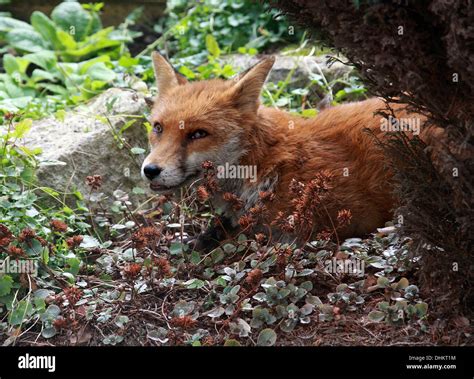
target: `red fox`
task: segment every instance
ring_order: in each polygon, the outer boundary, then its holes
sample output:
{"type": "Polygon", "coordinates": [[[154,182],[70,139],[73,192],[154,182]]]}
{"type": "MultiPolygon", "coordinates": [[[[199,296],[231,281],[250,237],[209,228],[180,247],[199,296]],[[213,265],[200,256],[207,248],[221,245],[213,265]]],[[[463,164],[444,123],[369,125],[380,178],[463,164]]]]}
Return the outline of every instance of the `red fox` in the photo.
{"type": "MultiPolygon", "coordinates": [[[[310,234],[314,235],[324,230],[337,228],[335,221],[342,210],[350,211],[351,220],[336,232],[340,238],[368,234],[391,219],[394,202],[390,180],[392,176],[383,154],[374,141],[374,137],[382,138],[388,130],[384,130],[384,119],[375,112],[385,108],[385,103],[377,98],[336,106],[322,111],[315,117],[309,119],[293,115],[277,109],[261,106],[259,100],[261,90],[274,62],[274,57],[265,58],[249,69],[230,80],[215,79],[196,82],[189,82],[175,70],[165,58],[155,52],[152,56],[158,91],[158,96],[152,108],[151,117],[152,131],[149,136],[151,151],[142,165],[142,176],[150,181],[151,190],[162,192],[171,192],[186,184],[201,181],[205,173],[202,162],[211,161],[221,175],[218,180],[221,191],[212,194],[211,203],[224,209],[230,228],[245,227],[245,215],[261,206],[268,220],[288,222],[291,236],[291,218],[298,191],[304,196],[304,188],[311,183],[331,195],[321,201],[321,211],[310,220],[302,220],[311,224],[310,234]],[[331,180],[328,185],[319,177],[319,183],[313,180],[322,173],[331,180]],[[244,168],[244,177],[238,178],[239,168],[244,168]],[[224,198],[226,193],[232,193],[231,202],[224,198]],[[270,193],[272,199],[261,204],[270,193]]],[[[279,233],[276,223],[267,222],[274,236],[279,233]]],[[[407,115],[398,106],[397,117],[407,115]]],[[[304,203],[300,211],[305,211],[304,203]]]]}

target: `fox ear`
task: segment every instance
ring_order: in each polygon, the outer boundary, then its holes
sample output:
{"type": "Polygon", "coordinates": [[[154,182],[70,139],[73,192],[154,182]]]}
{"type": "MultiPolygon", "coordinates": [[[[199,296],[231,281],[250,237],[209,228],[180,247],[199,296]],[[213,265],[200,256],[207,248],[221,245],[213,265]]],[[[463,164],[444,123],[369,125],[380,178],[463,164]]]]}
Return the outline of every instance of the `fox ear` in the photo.
{"type": "Polygon", "coordinates": [[[237,76],[233,80],[237,82],[231,87],[232,95],[238,106],[246,110],[253,111],[257,111],[259,104],[259,96],[266,79],[275,61],[275,57],[271,56],[270,57],[263,59],[247,70],[237,76]]]}
{"type": "Polygon", "coordinates": [[[172,65],[161,55],[157,52],[155,50],[152,54],[152,60],[158,91],[159,94],[163,94],[171,88],[175,86],[188,83],[187,82],[186,78],[180,74],[176,72],[172,65]]]}

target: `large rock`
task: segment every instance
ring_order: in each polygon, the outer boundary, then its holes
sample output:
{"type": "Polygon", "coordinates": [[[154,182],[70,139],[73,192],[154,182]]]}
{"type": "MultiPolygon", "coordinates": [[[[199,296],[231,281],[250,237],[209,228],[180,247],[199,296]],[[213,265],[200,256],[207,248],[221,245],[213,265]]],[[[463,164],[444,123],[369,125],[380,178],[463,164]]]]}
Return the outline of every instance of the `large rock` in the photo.
{"type": "MultiPolygon", "coordinates": [[[[275,55],[276,60],[269,76],[268,81],[276,83],[280,81],[285,81],[290,72],[294,69],[288,84],[288,88],[302,88],[309,84],[312,80],[317,79],[324,83],[325,81],[329,83],[336,79],[340,78],[352,71],[354,67],[346,65],[339,61],[331,60],[333,56],[327,55],[312,56],[294,55],[285,56],[283,55],[275,55]]],[[[258,62],[260,58],[248,55],[229,55],[223,58],[225,62],[230,64],[236,69],[243,70],[258,62]]]]}
{"type": "Polygon", "coordinates": [[[50,187],[58,191],[71,192],[76,188],[86,195],[91,191],[85,182],[87,175],[101,175],[103,179],[101,191],[112,200],[114,190],[120,189],[129,193],[132,188],[146,186],[140,176],[140,166],[145,154],[132,155],[131,148],[136,147],[147,149],[147,139],[143,116],[147,108],[144,96],[138,92],[114,88],[106,91],[88,103],[65,113],[64,118],[49,117],[35,122],[25,140],[26,147],[34,148],[39,147],[43,150],[39,157],[40,165],[37,173],[40,185],[50,187]],[[122,134],[120,130],[130,122],[134,122],[122,134]]]}

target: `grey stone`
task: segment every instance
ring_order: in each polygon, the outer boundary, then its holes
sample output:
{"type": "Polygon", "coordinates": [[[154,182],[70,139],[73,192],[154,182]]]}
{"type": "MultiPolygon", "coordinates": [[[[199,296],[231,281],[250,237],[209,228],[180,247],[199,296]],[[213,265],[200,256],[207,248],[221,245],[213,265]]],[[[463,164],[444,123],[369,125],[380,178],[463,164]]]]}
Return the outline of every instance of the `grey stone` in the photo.
{"type": "MultiPolygon", "coordinates": [[[[269,75],[268,81],[276,83],[280,81],[284,81],[290,72],[294,69],[288,88],[299,88],[304,87],[310,83],[311,79],[315,76],[324,76],[324,79],[329,83],[336,79],[340,78],[352,71],[353,67],[344,64],[338,61],[331,63],[328,60],[333,56],[327,55],[312,56],[294,55],[285,56],[283,55],[275,55],[276,60],[272,69],[269,75]]],[[[258,62],[261,58],[255,56],[243,55],[229,55],[222,58],[225,62],[231,64],[235,69],[242,70],[246,69],[258,62]]]]}
{"type": "Polygon", "coordinates": [[[40,163],[37,173],[40,185],[50,187],[59,192],[71,193],[76,188],[86,196],[91,191],[85,182],[87,175],[102,175],[103,185],[99,192],[103,192],[109,199],[113,199],[113,192],[118,189],[128,192],[135,187],[146,187],[140,176],[140,167],[146,153],[133,155],[130,150],[131,146],[147,149],[147,137],[143,117],[147,108],[144,96],[134,91],[113,88],[106,91],[86,104],[66,112],[63,120],[54,117],[50,117],[34,122],[24,142],[27,147],[34,148],[40,147],[43,151],[39,156],[40,163]],[[134,123],[124,131],[119,138],[121,128],[130,121],[134,123]]]}

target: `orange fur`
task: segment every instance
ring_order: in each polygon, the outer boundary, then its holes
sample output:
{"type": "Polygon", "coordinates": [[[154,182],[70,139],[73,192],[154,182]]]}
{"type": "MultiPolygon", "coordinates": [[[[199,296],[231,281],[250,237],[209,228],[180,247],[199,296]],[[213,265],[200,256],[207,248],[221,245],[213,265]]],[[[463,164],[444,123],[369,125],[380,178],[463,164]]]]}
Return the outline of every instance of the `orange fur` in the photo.
{"type": "MultiPolygon", "coordinates": [[[[159,95],[152,112],[151,122],[162,125],[163,132],[150,134],[151,152],[143,165],[154,164],[169,170],[169,174],[155,180],[158,184],[172,188],[179,186],[199,176],[201,162],[207,159],[222,164],[226,162],[243,165],[255,165],[259,176],[256,184],[247,179],[232,187],[238,195],[250,199],[255,199],[255,193],[263,189],[262,184],[276,180],[273,190],[276,196],[274,201],[267,204],[270,220],[280,211],[290,212],[292,196],[288,190],[292,178],[307,184],[318,172],[325,171],[334,174],[330,200],[324,204],[326,216],[315,222],[314,232],[327,228],[340,209],[349,209],[352,213],[352,223],[339,232],[340,237],[362,235],[373,231],[391,218],[394,201],[390,184],[391,174],[382,153],[375,143],[373,136],[363,130],[368,129],[380,138],[384,138],[380,123],[381,117],[375,113],[385,108],[384,102],[376,98],[330,108],[310,119],[294,116],[279,110],[259,106],[259,94],[273,62],[272,58],[264,60],[232,81],[216,80],[188,83],[172,72],[172,68],[161,56],[155,55],[154,59],[158,85],[159,95]],[[190,141],[188,137],[197,130],[204,130],[208,135],[204,138],[190,141]]],[[[240,213],[227,209],[228,213],[233,213],[234,225],[240,215],[253,205],[251,200],[240,213]]],[[[407,116],[402,107],[393,105],[398,118],[407,116]]]]}

